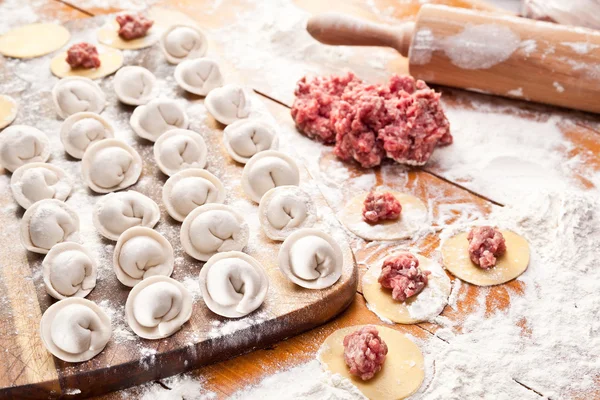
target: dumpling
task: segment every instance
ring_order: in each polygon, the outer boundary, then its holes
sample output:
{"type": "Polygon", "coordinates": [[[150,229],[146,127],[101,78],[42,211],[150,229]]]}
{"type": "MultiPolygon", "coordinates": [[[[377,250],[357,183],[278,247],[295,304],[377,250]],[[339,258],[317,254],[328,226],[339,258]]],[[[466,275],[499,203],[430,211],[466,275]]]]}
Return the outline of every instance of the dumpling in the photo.
{"type": "Polygon", "coordinates": [[[71,242],[67,242],[54,245],[45,257],[42,263],[44,283],[48,294],[54,298],[60,300],[70,297],[86,297],[96,285],[97,273],[97,265],[92,253],[83,246],[77,243],[71,242]]]}
{"type": "Polygon", "coordinates": [[[212,256],[217,253],[232,251],[240,251],[247,245],[249,237],[249,228],[243,217],[231,207],[221,204],[206,204],[193,210],[185,219],[182,225],[180,233],[181,243],[184,250],[187,254],[201,261],[206,261],[212,256]]]}
{"type": "Polygon", "coordinates": [[[225,198],[225,190],[221,181],[215,176],[209,172],[201,169],[192,168],[183,170],[170,177],[163,186],[162,195],[163,202],[167,211],[172,218],[180,222],[184,220],[189,213],[197,207],[201,206],[208,203],[223,203],[225,198]]]}
{"type": "Polygon", "coordinates": [[[21,166],[29,163],[40,162],[46,162],[50,155],[50,145],[49,140],[45,133],[33,127],[22,125],[14,125],[3,130],[0,136],[0,165],[10,172],[12,172],[21,166]]]}
{"type": "Polygon", "coordinates": [[[174,73],[175,80],[179,86],[188,92],[198,95],[205,96],[212,90],[222,86],[223,84],[223,77],[218,64],[213,60],[206,58],[198,58],[184,61],[177,66],[174,73]]]}
{"type": "Polygon", "coordinates": [[[317,229],[306,228],[297,231],[288,236],[281,246],[278,258],[278,264],[280,269],[286,277],[296,284],[309,289],[323,289],[333,285],[341,276],[343,264],[343,253],[338,243],[329,235],[317,229]]]}
{"type": "Polygon", "coordinates": [[[114,129],[106,119],[97,114],[89,112],[81,112],[69,116],[62,124],[60,133],[61,141],[67,153],[71,156],[78,159],[82,158],[87,148],[92,144],[101,140],[114,137],[114,129]]]}
{"type": "Polygon", "coordinates": [[[160,218],[160,210],[158,205],[150,198],[136,191],[128,191],[124,192],[110,193],[102,197],[96,202],[93,213],[93,224],[101,235],[110,240],[117,240],[122,233],[128,229],[135,226],[142,226],[150,228],[154,227],[160,218]]]}
{"type": "Polygon", "coordinates": [[[241,119],[247,118],[250,114],[250,106],[251,100],[243,87],[234,84],[230,84],[219,88],[214,89],[208,93],[204,103],[207,109],[216,120],[225,125],[231,124],[241,119]]]}
{"type": "Polygon", "coordinates": [[[270,190],[261,198],[259,206],[259,220],[264,232],[270,239],[282,241],[293,232],[301,228],[309,228],[316,222],[316,208],[310,196],[303,190],[296,186],[280,186],[270,190]]]}
{"type": "Polygon", "coordinates": [[[89,360],[101,352],[107,344],[112,334],[111,321],[107,314],[93,302],[82,298],[72,297],[54,303],[44,313],[40,322],[40,328],[41,338],[46,348],[56,357],[66,362],[80,362],[89,360]]]}
{"type": "Polygon", "coordinates": [[[231,251],[212,256],[201,270],[199,278],[200,282],[200,287],[204,301],[210,310],[219,315],[229,318],[237,318],[242,317],[258,309],[264,301],[269,287],[269,281],[264,269],[259,262],[247,254],[237,251],[231,251]]]}
{"type": "Polygon", "coordinates": [[[298,186],[300,179],[300,173],[297,165],[292,158],[281,152],[271,150],[267,150],[259,153],[252,157],[245,166],[243,170],[241,183],[245,192],[254,202],[259,203],[263,195],[268,191],[276,187],[290,185],[298,186]]]}
{"type": "Polygon", "coordinates": [[[153,91],[155,86],[156,78],[148,69],[138,66],[125,66],[118,70],[113,81],[114,89],[118,99],[125,104],[138,106],[148,103],[153,97],[153,91]]]}
{"type": "Polygon", "coordinates": [[[223,135],[223,142],[227,151],[234,160],[244,164],[248,162],[251,157],[260,152],[277,148],[278,139],[275,127],[268,123],[259,119],[244,119],[227,126],[224,130],[223,135]]]}
{"type": "Polygon", "coordinates": [[[52,96],[56,111],[59,116],[64,119],[76,113],[84,112],[101,113],[106,104],[106,99],[105,95],[99,86],[95,82],[88,78],[82,77],[66,77],[58,81],[53,88],[52,92],[52,96]]]}
{"type": "Polygon", "coordinates": [[[168,62],[172,64],[177,64],[187,59],[193,59],[201,57],[205,55],[208,47],[208,40],[202,31],[195,27],[187,25],[173,25],[161,36],[161,47],[168,62]]]}
{"type": "Polygon", "coordinates": [[[161,135],[170,130],[175,129],[187,129],[189,122],[188,117],[182,105],[174,100],[164,98],[150,101],[148,104],[137,107],[132,114],[130,120],[130,124],[135,133],[142,138],[155,142],[161,135]]]}
{"type": "Polygon", "coordinates": [[[153,276],[137,284],[129,293],[125,307],[126,320],[131,329],[139,336],[146,339],[160,339],[170,336],[178,331],[191,317],[193,302],[191,294],[182,284],[175,280],[165,276],[153,276]]]}
{"type": "Polygon", "coordinates": [[[200,134],[190,130],[182,129],[173,129],[160,136],[154,145],[153,149],[155,160],[158,166],[163,173],[170,176],[182,170],[192,168],[197,168],[201,169],[206,166],[207,152],[207,148],[204,139],[200,134]]]}
{"type": "Polygon", "coordinates": [[[136,183],[140,176],[142,171],[142,160],[140,156],[133,148],[122,141],[115,139],[104,139],[90,146],[86,151],[82,160],[82,175],[84,183],[93,191],[99,193],[106,193],[124,189],[136,183]]]}
{"type": "Polygon", "coordinates": [[[59,200],[53,199],[45,199],[37,202],[27,209],[21,221],[21,241],[24,247],[28,250],[37,253],[46,254],[55,245],[59,243],[77,241],[79,236],[79,217],[73,208],[67,204],[59,200]]]}
{"type": "Polygon", "coordinates": [[[22,166],[15,170],[11,178],[11,189],[15,200],[19,205],[25,209],[29,208],[32,204],[40,200],[47,199],[56,199],[62,201],[66,200],[72,189],[72,184],[71,180],[66,174],[64,170],[54,165],[45,163],[30,163],[22,166]]]}
{"type": "Polygon", "coordinates": [[[127,286],[132,287],[146,278],[157,275],[168,276],[172,275],[174,264],[174,257],[173,248],[166,238],[156,231],[146,227],[137,226],[128,229],[120,236],[115,247],[113,258],[113,267],[117,277],[120,282],[127,286]]]}

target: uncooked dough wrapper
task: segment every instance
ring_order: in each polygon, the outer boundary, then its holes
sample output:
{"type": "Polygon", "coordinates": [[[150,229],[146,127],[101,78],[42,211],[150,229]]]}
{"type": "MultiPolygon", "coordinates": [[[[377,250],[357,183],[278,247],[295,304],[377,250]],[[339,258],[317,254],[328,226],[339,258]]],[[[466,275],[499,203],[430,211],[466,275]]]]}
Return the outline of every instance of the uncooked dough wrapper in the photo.
{"type": "Polygon", "coordinates": [[[48,294],[56,299],[61,300],[70,297],[86,297],[93,289],[96,285],[97,273],[97,264],[91,252],[80,244],[71,242],[67,242],[54,245],[45,257],[42,263],[44,283],[48,294]]]}
{"type": "Polygon", "coordinates": [[[259,220],[264,232],[270,239],[282,241],[288,236],[295,231],[302,228],[310,228],[315,223],[317,214],[315,206],[309,194],[297,186],[281,186],[269,190],[261,199],[259,206],[259,220]]]}
{"type": "Polygon", "coordinates": [[[51,72],[56,76],[60,78],[73,77],[77,77],[93,79],[100,79],[112,74],[118,70],[123,64],[124,59],[123,54],[120,50],[104,46],[97,46],[99,59],[101,63],[98,68],[73,68],[66,62],[67,56],[67,52],[61,52],[52,59],[50,65],[51,72]]]}
{"type": "Polygon", "coordinates": [[[243,87],[235,84],[229,84],[222,87],[211,90],[206,97],[204,104],[209,112],[216,120],[225,125],[231,124],[239,120],[247,118],[250,114],[250,108],[251,100],[243,87]]]}
{"type": "Polygon", "coordinates": [[[224,129],[223,136],[223,142],[227,151],[234,160],[245,165],[253,156],[262,151],[277,149],[278,139],[276,129],[273,125],[262,120],[253,118],[240,120],[229,125],[224,129]]]}
{"type": "Polygon", "coordinates": [[[11,30],[0,36],[0,54],[8,57],[21,58],[30,58],[39,57],[53,52],[61,48],[69,41],[70,35],[69,31],[63,26],[55,23],[35,23],[18,27],[11,30]]]}
{"type": "Polygon", "coordinates": [[[153,150],[155,161],[162,172],[167,175],[171,176],[180,171],[185,169],[194,168],[202,169],[206,166],[207,152],[207,147],[203,138],[200,134],[190,130],[182,129],[173,129],[160,136],[154,145],[153,150]]]}
{"type": "Polygon", "coordinates": [[[85,77],[65,77],[55,84],[52,91],[52,96],[56,111],[59,116],[64,119],[74,114],[81,112],[90,112],[99,114],[105,108],[106,102],[106,98],[104,93],[98,85],[90,79],[85,77]]]}
{"type": "Polygon", "coordinates": [[[26,209],[39,200],[48,199],[56,199],[64,202],[72,191],[72,184],[71,180],[66,174],[64,170],[54,165],[45,163],[30,163],[22,166],[15,170],[11,178],[11,188],[15,201],[22,207],[26,209]]]}
{"type": "Polygon", "coordinates": [[[5,95],[0,95],[0,130],[11,124],[15,119],[17,115],[19,107],[15,99],[9,96],[5,95]]]}
{"type": "MultiPolygon", "coordinates": [[[[122,50],[135,50],[150,47],[160,40],[160,29],[156,23],[142,37],[128,40],[124,39],[119,35],[120,25],[116,20],[116,16],[109,16],[110,19],[97,31],[98,42],[111,47],[122,50]]],[[[132,12],[126,12],[128,11],[119,14],[132,14],[132,12]]]]}
{"type": "Polygon", "coordinates": [[[50,155],[50,143],[46,134],[36,128],[24,125],[14,125],[3,130],[0,136],[0,165],[9,171],[13,172],[18,168],[26,164],[38,162],[46,162],[50,155]]]}
{"type": "Polygon", "coordinates": [[[36,253],[47,254],[50,249],[55,245],[59,243],[77,241],[79,238],[79,217],[73,208],[67,204],[59,200],[53,199],[45,199],[37,202],[27,209],[21,221],[20,231],[22,244],[28,250],[36,253]]]}
{"type": "Polygon", "coordinates": [[[263,195],[268,191],[276,187],[291,185],[298,186],[300,181],[300,173],[297,165],[292,158],[281,152],[271,150],[267,150],[257,154],[250,159],[244,168],[242,175],[242,186],[245,192],[254,202],[259,203],[263,195]]]}
{"type": "Polygon", "coordinates": [[[174,74],[175,79],[178,85],[186,91],[201,96],[206,96],[212,90],[223,86],[223,77],[218,64],[214,60],[207,58],[197,58],[184,61],[177,65],[174,74]]]}
{"type": "Polygon", "coordinates": [[[208,41],[204,33],[194,26],[190,25],[174,25],[164,32],[161,38],[161,47],[168,62],[172,64],[178,64],[188,59],[193,59],[201,57],[205,55],[208,47],[208,41]]]}
{"type": "Polygon", "coordinates": [[[125,104],[137,106],[145,104],[152,100],[156,79],[153,73],[145,68],[138,66],[126,66],[118,70],[113,81],[114,89],[118,99],[125,104]]]}
{"type": "Polygon", "coordinates": [[[78,112],[68,117],[61,126],[61,130],[60,134],[62,143],[67,153],[74,158],[81,159],[89,146],[101,140],[109,138],[114,138],[114,130],[111,124],[103,117],[93,112],[78,112]]]}
{"type": "Polygon", "coordinates": [[[137,135],[145,139],[155,142],[161,135],[170,130],[175,129],[187,129],[189,122],[188,117],[182,105],[174,100],[166,98],[151,100],[148,104],[139,106],[133,112],[130,119],[130,125],[137,135]]]}

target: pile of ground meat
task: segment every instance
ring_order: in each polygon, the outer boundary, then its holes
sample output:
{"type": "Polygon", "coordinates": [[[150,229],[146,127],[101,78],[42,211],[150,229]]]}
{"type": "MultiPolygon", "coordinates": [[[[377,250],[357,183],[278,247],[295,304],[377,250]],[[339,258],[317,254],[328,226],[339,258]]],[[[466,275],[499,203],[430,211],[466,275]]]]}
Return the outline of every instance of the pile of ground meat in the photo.
{"type": "Polygon", "coordinates": [[[299,130],[311,138],[316,138],[326,143],[335,143],[334,153],[343,160],[355,160],[364,167],[371,167],[381,164],[383,159],[390,158],[402,164],[421,165],[426,163],[437,145],[446,145],[452,143],[449,123],[440,105],[440,94],[433,91],[424,82],[411,77],[394,75],[387,84],[376,85],[365,83],[353,74],[349,73],[344,76],[318,77],[311,79],[305,77],[300,80],[295,91],[296,98],[292,108],[292,115],[299,130]]]}
{"type": "Polygon", "coordinates": [[[408,252],[404,252],[385,259],[383,265],[378,281],[383,288],[392,289],[392,298],[397,301],[403,302],[407,299],[418,294],[424,289],[428,282],[429,271],[422,271],[419,267],[419,261],[415,256],[408,252]]]}
{"type": "Polygon", "coordinates": [[[400,202],[389,192],[377,192],[371,191],[365,199],[362,210],[363,220],[368,223],[374,224],[380,221],[391,220],[397,220],[400,216],[402,209],[400,202]]]}
{"type": "Polygon", "coordinates": [[[473,227],[467,237],[469,244],[468,250],[471,261],[482,269],[488,269],[494,267],[496,264],[497,258],[506,252],[506,245],[504,237],[500,231],[490,226],[473,227]]]}
{"type": "Polygon", "coordinates": [[[361,378],[363,380],[368,380],[374,377],[376,373],[380,371],[385,360],[388,349],[386,344],[380,336],[375,326],[368,325],[346,336],[343,341],[344,349],[344,358],[346,365],[350,368],[350,373],[361,378]]]}
{"type": "Polygon", "coordinates": [[[139,38],[145,36],[148,30],[153,26],[154,22],[151,20],[140,14],[121,14],[116,17],[116,20],[120,27],[118,32],[119,36],[126,40],[130,40],[139,38]]]}
{"type": "Polygon", "coordinates": [[[87,69],[98,68],[101,64],[97,48],[93,45],[85,42],[81,42],[73,45],[67,51],[67,56],[66,61],[70,66],[72,68],[82,68],[87,69]]]}

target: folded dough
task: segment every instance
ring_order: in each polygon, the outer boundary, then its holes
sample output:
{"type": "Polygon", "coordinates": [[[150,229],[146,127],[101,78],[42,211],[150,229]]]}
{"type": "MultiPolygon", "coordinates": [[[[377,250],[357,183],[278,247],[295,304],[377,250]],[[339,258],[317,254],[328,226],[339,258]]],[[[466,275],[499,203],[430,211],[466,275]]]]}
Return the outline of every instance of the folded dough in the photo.
{"type": "Polygon", "coordinates": [[[130,124],[135,133],[142,138],[155,142],[161,135],[170,130],[175,129],[187,129],[189,122],[188,117],[182,105],[176,101],[171,99],[163,98],[153,100],[145,105],[138,106],[131,115],[130,124]]]}
{"type": "Polygon", "coordinates": [[[74,158],[81,159],[87,148],[92,144],[107,138],[114,138],[114,130],[110,123],[100,115],[90,112],[79,112],[68,117],[62,124],[60,133],[61,141],[67,153],[74,158]]]}
{"type": "Polygon", "coordinates": [[[79,234],[79,217],[73,208],[67,204],[59,200],[53,199],[45,199],[37,202],[27,209],[21,221],[20,232],[21,230],[21,241],[24,247],[28,250],[37,253],[46,254],[55,245],[59,243],[77,241],[79,234]]]}
{"type": "Polygon", "coordinates": [[[107,314],[93,302],[82,298],[71,297],[52,304],[44,313],[40,322],[41,339],[48,350],[59,359],[69,362],[80,362],[89,360],[101,352],[107,344],[112,334],[111,321],[107,314]]]}
{"type": "Polygon", "coordinates": [[[172,64],[178,64],[187,59],[194,59],[204,56],[207,50],[208,45],[208,41],[204,33],[197,28],[191,25],[180,25],[172,25],[161,37],[161,48],[168,62],[172,64]]]}
{"type": "Polygon", "coordinates": [[[241,163],[246,164],[252,156],[260,152],[277,148],[278,140],[276,129],[273,125],[265,121],[253,118],[249,119],[240,120],[229,125],[224,129],[223,136],[223,142],[227,151],[234,160],[241,163]]]}
{"type": "Polygon", "coordinates": [[[272,150],[269,150],[258,153],[249,160],[243,170],[242,177],[242,186],[245,192],[254,202],[259,203],[263,195],[272,188],[289,185],[298,186],[300,179],[300,175],[298,167],[294,160],[284,153],[272,150]]]}
{"type": "Polygon", "coordinates": [[[154,227],[160,218],[160,210],[158,204],[148,197],[136,191],[128,191],[124,192],[110,193],[102,197],[96,202],[93,213],[93,224],[101,235],[110,240],[117,240],[122,233],[128,229],[135,226],[142,226],[150,228],[154,227]]]}
{"type": "Polygon", "coordinates": [[[84,183],[93,191],[99,193],[106,193],[124,189],[136,183],[140,176],[142,171],[142,160],[139,154],[130,146],[124,142],[117,139],[105,139],[93,144],[86,150],[82,160],[82,175],[84,183]]]}
{"type": "Polygon", "coordinates": [[[316,222],[316,208],[310,196],[303,190],[297,186],[280,186],[270,190],[261,198],[259,206],[259,220],[264,232],[270,239],[282,241],[293,232],[301,228],[309,228],[316,222]]]}
{"type": "Polygon", "coordinates": [[[166,238],[156,231],[150,228],[140,226],[136,226],[128,229],[121,234],[116,244],[113,256],[113,267],[118,280],[126,286],[132,287],[143,280],[152,276],[160,275],[169,277],[172,274],[174,265],[174,257],[173,248],[166,238]]]}
{"type": "Polygon", "coordinates": [[[148,103],[153,97],[153,91],[155,86],[156,78],[148,69],[138,66],[125,66],[118,70],[113,81],[114,89],[118,99],[125,104],[138,106],[148,103]]]}
{"type": "Polygon", "coordinates": [[[182,247],[187,254],[201,261],[206,261],[212,256],[218,253],[230,251],[240,251],[247,245],[249,236],[249,228],[242,215],[230,207],[222,204],[206,204],[193,210],[184,220],[181,229],[180,235],[182,247]]]}
{"type": "Polygon", "coordinates": [[[67,77],[60,80],[54,86],[52,92],[52,96],[56,111],[59,116],[64,119],[76,113],[83,112],[90,112],[99,114],[105,108],[106,102],[105,94],[99,86],[89,78],[81,77],[67,77]]]}
{"type": "Polygon", "coordinates": [[[19,205],[25,209],[29,208],[32,204],[40,200],[47,199],[56,199],[62,201],[66,200],[72,189],[72,182],[63,169],[51,164],[38,162],[23,165],[15,170],[11,178],[11,189],[15,200],[19,205]]]}
{"type": "Polygon", "coordinates": [[[10,172],[14,171],[21,166],[30,163],[47,161],[50,155],[50,143],[46,134],[36,128],[24,125],[13,125],[3,130],[0,136],[0,165],[10,172]]]}
{"type": "Polygon", "coordinates": [[[153,149],[155,160],[158,166],[163,173],[170,176],[182,170],[192,168],[197,168],[201,169],[206,166],[207,148],[204,139],[200,134],[190,130],[182,129],[173,129],[160,136],[154,145],[153,149]]]}
{"type": "Polygon", "coordinates": [[[207,58],[198,58],[184,61],[177,65],[174,74],[175,79],[178,85],[186,91],[197,95],[206,96],[210,91],[223,85],[223,77],[218,64],[214,60],[207,58]]]}
{"type": "Polygon", "coordinates": [[[206,97],[204,104],[209,112],[216,120],[225,125],[231,124],[241,119],[247,118],[250,113],[250,99],[248,94],[244,88],[235,84],[229,84],[222,87],[211,90],[206,97]]]}
{"type": "Polygon", "coordinates": [[[86,297],[96,285],[97,273],[97,265],[91,252],[83,246],[77,243],[69,242],[54,245],[45,257],[42,263],[44,283],[48,294],[54,298],[60,300],[70,297],[86,297]]]}
{"type": "Polygon", "coordinates": [[[210,310],[219,315],[229,318],[237,318],[245,316],[260,307],[264,300],[268,291],[269,283],[268,278],[261,264],[249,255],[238,251],[229,251],[212,256],[200,271],[200,287],[204,301],[210,310]]]}

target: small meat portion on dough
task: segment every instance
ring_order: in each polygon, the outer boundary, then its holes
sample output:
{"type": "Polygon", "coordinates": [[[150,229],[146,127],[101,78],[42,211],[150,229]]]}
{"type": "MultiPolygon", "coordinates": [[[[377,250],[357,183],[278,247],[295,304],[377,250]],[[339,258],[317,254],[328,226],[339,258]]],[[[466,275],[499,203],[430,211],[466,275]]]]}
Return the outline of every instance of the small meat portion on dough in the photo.
{"type": "Polygon", "coordinates": [[[402,209],[400,202],[389,192],[378,192],[371,191],[367,196],[364,201],[362,213],[364,221],[368,223],[374,224],[380,221],[391,220],[397,220],[400,216],[402,209]]]}
{"type": "Polygon", "coordinates": [[[392,298],[397,301],[404,302],[409,298],[418,294],[424,289],[428,282],[429,271],[422,271],[419,267],[419,260],[412,254],[408,252],[403,252],[385,259],[383,265],[378,281],[383,288],[392,289],[392,298]]]}
{"type": "Polygon", "coordinates": [[[378,331],[375,326],[368,325],[344,337],[343,346],[344,344],[344,358],[346,365],[350,368],[350,373],[366,381],[374,377],[376,373],[381,370],[388,351],[387,345],[379,335],[378,331]]]}
{"type": "Polygon", "coordinates": [[[118,33],[120,37],[126,40],[130,40],[140,38],[146,35],[149,29],[153,26],[154,22],[141,14],[121,14],[116,17],[116,20],[120,27],[118,33]]]}
{"type": "Polygon", "coordinates": [[[81,68],[88,69],[97,68],[102,64],[96,46],[85,42],[81,42],[73,45],[67,51],[67,56],[66,61],[70,66],[72,68],[81,68]]]}
{"type": "Polygon", "coordinates": [[[504,237],[500,231],[490,226],[482,226],[480,227],[474,227],[468,234],[467,239],[469,242],[468,250],[471,261],[482,269],[488,269],[494,267],[496,264],[497,258],[506,252],[506,245],[504,237]]]}

